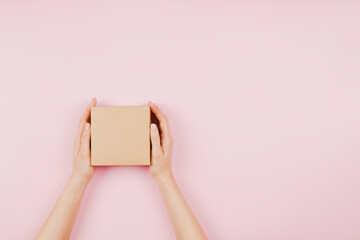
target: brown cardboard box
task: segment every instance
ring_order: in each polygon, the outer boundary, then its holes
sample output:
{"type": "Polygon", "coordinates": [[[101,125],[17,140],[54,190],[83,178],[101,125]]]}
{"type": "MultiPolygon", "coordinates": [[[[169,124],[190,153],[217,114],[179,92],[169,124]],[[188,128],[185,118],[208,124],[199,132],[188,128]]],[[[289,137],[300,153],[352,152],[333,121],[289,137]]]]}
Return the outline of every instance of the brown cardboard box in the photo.
{"type": "Polygon", "coordinates": [[[150,134],[149,130],[150,124],[150,108],[147,106],[122,106],[118,107],[91,107],[91,166],[118,165],[150,165],[150,134]]]}

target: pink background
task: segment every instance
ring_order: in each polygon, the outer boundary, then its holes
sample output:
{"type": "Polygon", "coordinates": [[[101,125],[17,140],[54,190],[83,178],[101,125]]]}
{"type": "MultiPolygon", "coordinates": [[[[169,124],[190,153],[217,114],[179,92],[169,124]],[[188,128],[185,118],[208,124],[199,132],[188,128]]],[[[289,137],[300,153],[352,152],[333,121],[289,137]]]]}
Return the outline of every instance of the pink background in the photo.
{"type": "MultiPolygon", "coordinates": [[[[358,1],[275,1],[260,2],[216,1],[185,1],[169,2],[124,1],[0,1],[0,132],[1,170],[0,239],[30,239],[35,235],[59,196],[72,170],[72,146],[80,115],[91,97],[96,96],[101,106],[116,105],[144,105],[150,99],[159,105],[169,117],[175,142],[173,169],[179,185],[210,239],[348,239],[360,239],[360,44],[360,5],[358,1]]],[[[86,192],[71,239],[175,239],[174,235],[159,193],[146,167],[99,167],[86,192]]]]}

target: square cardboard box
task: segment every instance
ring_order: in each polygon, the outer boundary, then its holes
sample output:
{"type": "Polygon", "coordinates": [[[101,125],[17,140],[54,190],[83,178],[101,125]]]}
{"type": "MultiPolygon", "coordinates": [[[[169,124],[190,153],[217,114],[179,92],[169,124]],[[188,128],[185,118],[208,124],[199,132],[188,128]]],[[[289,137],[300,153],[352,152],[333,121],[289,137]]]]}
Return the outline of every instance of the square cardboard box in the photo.
{"type": "Polygon", "coordinates": [[[91,165],[94,166],[132,165],[150,165],[150,134],[149,129],[151,121],[150,108],[147,106],[118,106],[114,107],[91,107],[91,165]]]}

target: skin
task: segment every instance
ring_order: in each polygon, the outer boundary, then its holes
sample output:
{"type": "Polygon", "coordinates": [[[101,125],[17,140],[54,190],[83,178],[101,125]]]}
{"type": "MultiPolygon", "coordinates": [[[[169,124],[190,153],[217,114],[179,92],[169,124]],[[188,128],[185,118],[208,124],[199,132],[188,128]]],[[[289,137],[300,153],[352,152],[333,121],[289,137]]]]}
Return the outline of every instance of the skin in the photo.
{"type": "MultiPolygon", "coordinates": [[[[152,147],[151,155],[152,159],[152,163],[149,168],[150,172],[160,191],[173,227],[176,236],[178,240],[192,239],[207,239],[206,235],[186,202],[177,184],[173,175],[171,165],[173,142],[167,117],[164,114],[155,104],[149,101],[148,105],[159,121],[161,136],[158,128],[155,124],[151,124],[150,131],[150,136],[152,147]]],[[[58,240],[69,239],[82,199],[83,194],[94,173],[94,167],[90,167],[90,144],[91,126],[87,121],[90,116],[91,107],[96,106],[96,100],[94,97],[86,108],[84,113],[81,118],[74,144],[73,159],[74,157],[73,171],[62,193],[56,203],[50,214],[41,228],[35,239],[47,239],[58,240]]]]}
{"type": "Polygon", "coordinates": [[[173,227],[176,236],[178,240],[197,239],[208,239],[191,210],[181,192],[177,184],[173,175],[171,165],[173,146],[173,139],[171,135],[168,119],[162,111],[153,103],[149,102],[148,104],[159,121],[159,125],[161,132],[161,137],[157,127],[155,124],[151,124],[152,159],[152,164],[150,167],[150,171],[160,191],[173,227]]]}

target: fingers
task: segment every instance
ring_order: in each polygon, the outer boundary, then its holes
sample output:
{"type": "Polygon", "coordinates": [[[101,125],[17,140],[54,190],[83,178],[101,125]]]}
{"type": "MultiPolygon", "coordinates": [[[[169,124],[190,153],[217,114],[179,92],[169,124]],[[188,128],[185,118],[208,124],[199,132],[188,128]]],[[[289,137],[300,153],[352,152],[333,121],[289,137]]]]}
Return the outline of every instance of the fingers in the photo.
{"type": "Polygon", "coordinates": [[[164,146],[165,147],[170,147],[172,143],[172,139],[170,131],[169,123],[167,118],[163,112],[153,103],[150,100],[148,103],[149,107],[150,105],[151,110],[155,115],[159,121],[160,128],[162,133],[161,139],[164,146]]]}
{"type": "Polygon", "coordinates": [[[161,157],[162,151],[160,141],[160,137],[158,129],[156,125],[157,124],[151,124],[151,133],[150,135],[152,147],[151,156],[152,154],[152,159],[158,159],[160,155],[161,157]]]}
{"type": "Polygon", "coordinates": [[[90,137],[91,133],[90,128],[90,124],[88,123],[86,123],[84,127],[83,133],[82,134],[80,142],[80,154],[85,155],[90,155],[90,137]]]}
{"type": "Polygon", "coordinates": [[[74,143],[74,154],[78,153],[80,148],[80,141],[83,130],[85,125],[87,121],[90,116],[91,112],[91,107],[97,106],[96,105],[97,101],[96,98],[92,98],[91,102],[89,103],[84,112],[80,120],[77,132],[74,143]]]}

